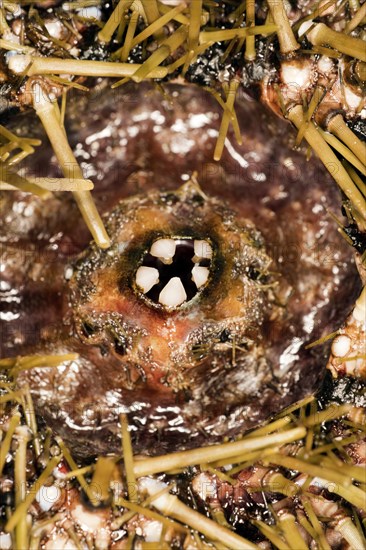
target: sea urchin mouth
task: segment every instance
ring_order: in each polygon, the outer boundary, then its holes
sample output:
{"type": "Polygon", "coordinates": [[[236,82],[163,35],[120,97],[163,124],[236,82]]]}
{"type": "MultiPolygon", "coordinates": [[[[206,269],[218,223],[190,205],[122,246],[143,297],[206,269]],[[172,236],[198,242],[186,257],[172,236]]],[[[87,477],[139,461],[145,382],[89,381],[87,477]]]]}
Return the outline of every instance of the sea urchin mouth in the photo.
{"type": "Polygon", "coordinates": [[[208,241],[181,237],[169,238],[156,239],[142,259],[142,264],[137,268],[135,281],[138,291],[142,292],[149,302],[162,305],[169,309],[178,307],[185,303],[190,301],[198,294],[199,290],[206,286],[209,279],[212,255],[212,247],[208,241]]]}

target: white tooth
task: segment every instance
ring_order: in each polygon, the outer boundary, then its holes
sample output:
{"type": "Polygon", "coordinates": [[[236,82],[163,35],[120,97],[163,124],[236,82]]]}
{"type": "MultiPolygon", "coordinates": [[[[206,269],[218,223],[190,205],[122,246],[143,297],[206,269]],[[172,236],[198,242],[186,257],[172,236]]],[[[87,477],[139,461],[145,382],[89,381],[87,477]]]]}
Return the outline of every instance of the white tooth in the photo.
{"type": "Polygon", "coordinates": [[[203,267],[196,265],[192,270],[192,278],[198,289],[202,286],[207,282],[209,274],[209,269],[205,267],[203,267]]]}
{"type": "Polygon", "coordinates": [[[163,305],[170,307],[175,307],[181,305],[187,298],[187,296],[183,285],[179,277],[173,277],[166,285],[161,292],[159,296],[159,302],[163,305]]]}
{"type": "Polygon", "coordinates": [[[154,285],[158,283],[159,279],[159,271],[155,268],[148,267],[142,266],[137,269],[136,275],[136,282],[137,286],[141,288],[146,294],[154,285]]]}
{"type": "Polygon", "coordinates": [[[153,243],[150,252],[150,254],[154,256],[159,258],[170,259],[174,256],[176,248],[176,242],[172,239],[159,239],[153,243]]]}
{"type": "Polygon", "coordinates": [[[207,241],[203,240],[195,240],[194,243],[194,248],[195,256],[208,259],[212,258],[212,248],[210,244],[207,241]]]}

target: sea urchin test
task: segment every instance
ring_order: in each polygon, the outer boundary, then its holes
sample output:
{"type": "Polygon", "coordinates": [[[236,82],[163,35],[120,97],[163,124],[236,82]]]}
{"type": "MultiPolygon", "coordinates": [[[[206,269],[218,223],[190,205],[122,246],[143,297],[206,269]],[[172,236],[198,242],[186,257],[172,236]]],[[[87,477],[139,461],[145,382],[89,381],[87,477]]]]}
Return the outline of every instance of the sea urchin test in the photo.
{"type": "Polygon", "coordinates": [[[191,421],[199,418],[208,381],[220,378],[221,394],[216,400],[217,410],[203,413],[216,424],[219,412],[245,402],[248,392],[255,394],[271,377],[270,365],[265,358],[261,332],[263,321],[284,307],[276,304],[273,289],[277,279],[269,272],[273,260],[266,254],[263,237],[251,222],[241,218],[220,200],[205,195],[195,181],[190,181],[175,192],[151,192],[119,202],[106,218],[107,231],[112,238],[112,248],[103,251],[93,242],[65,272],[66,283],[64,333],[44,346],[58,352],[78,354],[78,358],[57,370],[25,373],[24,378],[31,384],[36,403],[42,405],[43,413],[51,423],[60,415],[68,418],[68,422],[58,423],[60,432],[65,439],[76,441],[70,430],[81,428],[76,451],[82,454],[90,451],[87,433],[93,431],[93,447],[100,450],[108,439],[108,449],[119,447],[113,436],[121,410],[133,412],[142,428],[144,424],[151,438],[156,431],[156,411],[163,415],[158,428],[170,431],[175,422],[182,424],[178,431],[192,444],[200,433],[191,421]],[[205,383],[201,378],[205,370],[208,377],[205,383]]]}
{"type": "MultiPolygon", "coordinates": [[[[119,417],[122,412],[128,414],[135,449],[153,453],[162,448],[190,447],[219,440],[224,433],[236,434],[256,425],[279,407],[292,402],[313,388],[318,376],[316,354],[300,350],[303,314],[298,308],[298,296],[303,296],[302,283],[293,278],[293,265],[290,271],[284,270],[275,248],[266,242],[254,223],[223,200],[206,194],[194,178],[175,191],[150,191],[118,201],[105,216],[106,229],[111,238],[111,247],[103,250],[93,242],[64,269],[63,316],[58,327],[33,349],[31,353],[64,356],[65,362],[55,368],[35,368],[19,374],[19,381],[29,383],[36,407],[55,431],[61,435],[76,455],[87,456],[102,452],[118,451],[120,444],[119,417]],[[306,368],[306,381],[300,385],[296,382],[304,364],[306,368]],[[302,358],[294,364],[292,358],[295,354],[302,358]],[[292,338],[293,326],[299,327],[292,338]]],[[[303,282],[309,284],[305,270],[303,282]]]]}

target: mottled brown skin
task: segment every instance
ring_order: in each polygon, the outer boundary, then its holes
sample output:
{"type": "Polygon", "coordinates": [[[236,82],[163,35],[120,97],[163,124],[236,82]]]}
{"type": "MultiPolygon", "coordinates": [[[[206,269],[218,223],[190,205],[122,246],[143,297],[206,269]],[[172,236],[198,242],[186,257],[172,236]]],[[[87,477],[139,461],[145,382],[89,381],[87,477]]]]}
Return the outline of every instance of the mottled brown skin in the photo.
{"type": "MultiPolygon", "coordinates": [[[[157,453],[212,442],[255,426],[286,405],[314,391],[325,371],[327,348],[321,347],[306,350],[304,346],[341,325],[358,291],[358,279],[348,244],[343,242],[327,210],[339,213],[340,193],[315,158],[307,163],[302,152],[293,152],[289,146],[290,128],[245,96],[240,99],[237,111],[243,134],[243,146],[238,146],[230,133],[221,163],[213,163],[212,157],[219,121],[219,109],[212,98],[196,88],[168,87],[172,103],[149,88],[129,88],[116,92],[104,92],[86,102],[76,98],[67,130],[86,175],[95,180],[95,198],[101,212],[119,211],[118,200],[153,189],[176,190],[195,170],[203,192],[210,197],[209,213],[215,200],[233,210],[237,225],[258,227],[264,238],[266,254],[273,259],[271,281],[277,281],[276,292],[261,289],[267,305],[255,323],[246,323],[241,336],[249,342],[247,351],[237,350],[233,361],[231,341],[216,349],[217,342],[196,362],[186,354],[177,366],[159,332],[159,324],[166,322],[166,314],[152,309],[125,287],[118,295],[115,274],[96,270],[82,281],[64,279],[65,264],[80,266],[96,247],[82,254],[78,264],[76,255],[86,247],[89,237],[70,195],[56,196],[45,202],[21,194],[3,195],[2,210],[6,225],[5,247],[6,265],[3,275],[17,294],[19,303],[2,300],[8,312],[19,311],[19,318],[4,322],[3,354],[79,352],[79,360],[66,368],[32,371],[27,375],[38,412],[66,439],[76,454],[86,456],[120,449],[118,413],[128,411],[136,452],[157,453]],[[121,332],[130,333],[123,356],[116,351],[113,337],[122,318],[126,323],[121,332]],[[88,291],[80,300],[80,287],[97,275],[97,293],[88,291]],[[88,339],[82,326],[83,315],[99,327],[88,339]],[[34,216],[29,207],[39,210],[42,216],[34,216]],[[24,249],[31,250],[24,263],[24,249]],[[133,342],[140,335],[140,348],[133,342]]],[[[31,170],[41,175],[57,173],[46,145],[33,156],[31,170]]],[[[179,327],[177,341],[185,342],[190,322],[182,312],[172,316],[179,327]]],[[[225,279],[224,288],[229,295],[235,281],[225,279]]],[[[147,220],[151,219],[154,199],[150,199],[147,220]]],[[[215,323],[225,316],[223,307],[214,319],[215,323]]],[[[188,216],[195,208],[186,201],[188,216]]],[[[113,216],[107,216],[107,225],[113,225],[113,216]]],[[[116,227],[110,236],[117,239],[116,227]]]]}

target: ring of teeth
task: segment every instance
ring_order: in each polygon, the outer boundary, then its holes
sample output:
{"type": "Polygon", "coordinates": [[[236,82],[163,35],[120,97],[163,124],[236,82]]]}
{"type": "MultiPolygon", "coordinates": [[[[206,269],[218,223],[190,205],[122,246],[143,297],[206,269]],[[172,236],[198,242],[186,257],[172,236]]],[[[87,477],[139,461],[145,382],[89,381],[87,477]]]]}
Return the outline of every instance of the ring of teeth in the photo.
{"type": "Polygon", "coordinates": [[[135,281],[137,288],[151,300],[168,308],[175,308],[192,299],[207,283],[209,278],[213,252],[212,247],[208,241],[183,238],[159,238],[151,245],[150,250],[146,253],[140,266],[136,272],[135,281]]]}

